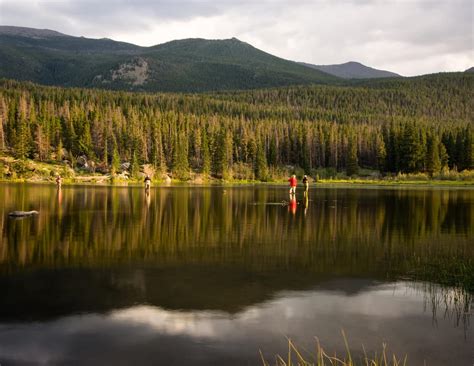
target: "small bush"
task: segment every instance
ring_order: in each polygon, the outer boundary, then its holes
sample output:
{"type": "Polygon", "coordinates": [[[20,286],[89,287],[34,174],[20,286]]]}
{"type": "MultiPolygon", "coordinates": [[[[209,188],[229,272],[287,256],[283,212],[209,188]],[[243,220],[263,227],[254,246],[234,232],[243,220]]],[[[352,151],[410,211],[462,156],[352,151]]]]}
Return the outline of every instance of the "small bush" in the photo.
{"type": "Polygon", "coordinates": [[[248,164],[242,163],[237,163],[232,165],[232,173],[233,179],[240,180],[254,180],[255,178],[254,170],[252,166],[248,164]]]}
{"type": "Polygon", "coordinates": [[[312,171],[312,176],[314,176],[318,175],[320,179],[332,179],[336,177],[337,175],[337,170],[334,168],[319,168],[312,171]]]}

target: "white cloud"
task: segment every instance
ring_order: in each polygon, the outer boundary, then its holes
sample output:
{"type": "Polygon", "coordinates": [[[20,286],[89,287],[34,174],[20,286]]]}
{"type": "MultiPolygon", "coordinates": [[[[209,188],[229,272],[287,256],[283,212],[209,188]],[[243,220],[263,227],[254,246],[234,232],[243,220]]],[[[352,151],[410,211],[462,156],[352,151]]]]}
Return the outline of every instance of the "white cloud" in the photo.
{"type": "Polygon", "coordinates": [[[123,0],[71,1],[0,0],[0,24],[54,29],[69,34],[100,38],[105,37],[148,46],[176,39],[199,37],[216,39],[236,37],[270,53],[289,59],[319,64],[341,63],[352,60],[407,75],[446,71],[459,71],[474,65],[474,3],[470,0],[371,0],[359,1],[353,0],[273,1],[269,0],[251,1],[222,0],[218,1],[189,0],[177,1],[168,0],[154,1],[150,0],[128,1],[123,0]]]}

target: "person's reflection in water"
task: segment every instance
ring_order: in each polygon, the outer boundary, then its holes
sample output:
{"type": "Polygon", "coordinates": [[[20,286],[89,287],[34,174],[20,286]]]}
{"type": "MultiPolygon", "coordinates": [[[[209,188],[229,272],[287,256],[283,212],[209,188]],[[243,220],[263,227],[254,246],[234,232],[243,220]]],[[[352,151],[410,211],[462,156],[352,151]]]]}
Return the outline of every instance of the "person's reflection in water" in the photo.
{"type": "Polygon", "coordinates": [[[149,188],[145,190],[145,197],[147,208],[149,208],[151,203],[151,197],[150,190],[149,188]]]}
{"type": "Polygon", "coordinates": [[[63,189],[59,188],[57,190],[57,202],[59,207],[61,206],[62,202],[62,190],[63,189]]]}
{"type": "Polygon", "coordinates": [[[304,215],[306,216],[309,204],[309,196],[308,192],[305,192],[303,204],[304,204],[304,215]]]}
{"type": "Polygon", "coordinates": [[[288,206],[288,210],[294,215],[296,214],[297,206],[296,195],[292,194],[290,194],[290,200],[288,206]]]}
{"type": "Polygon", "coordinates": [[[56,190],[57,200],[56,199],[57,205],[57,210],[59,217],[62,217],[62,207],[63,193],[61,187],[58,185],[56,190]]]}

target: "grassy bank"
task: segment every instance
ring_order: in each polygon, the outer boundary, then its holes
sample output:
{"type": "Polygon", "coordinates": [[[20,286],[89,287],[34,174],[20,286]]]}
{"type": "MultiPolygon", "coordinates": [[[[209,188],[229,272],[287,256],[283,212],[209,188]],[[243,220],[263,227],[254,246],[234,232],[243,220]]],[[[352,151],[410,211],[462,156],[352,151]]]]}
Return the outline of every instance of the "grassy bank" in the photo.
{"type": "Polygon", "coordinates": [[[411,179],[401,180],[392,178],[382,179],[369,179],[356,178],[352,179],[322,179],[317,182],[322,185],[346,184],[350,184],[359,185],[357,184],[370,185],[395,186],[397,185],[418,186],[474,186],[474,180],[442,180],[438,179],[418,180],[411,179]]]}
{"type": "MultiPolygon", "coordinates": [[[[58,173],[62,178],[63,184],[87,184],[138,185],[143,183],[144,174],[149,174],[154,184],[179,184],[184,183],[200,185],[205,184],[281,184],[286,185],[288,177],[294,173],[301,179],[304,173],[301,169],[288,168],[275,170],[266,181],[258,181],[251,175],[236,174],[224,180],[215,177],[194,173],[190,174],[188,179],[184,180],[174,178],[171,174],[155,174],[152,168],[146,165],[141,167],[140,173],[135,177],[131,177],[128,171],[122,170],[113,175],[109,172],[100,172],[89,169],[73,168],[68,165],[54,161],[42,162],[28,159],[24,160],[15,159],[8,156],[0,156],[0,181],[7,182],[17,182],[54,183],[58,173]]],[[[394,186],[398,185],[419,186],[474,186],[474,171],[465,170],[461,172],[445,170],[431,177],[424,173],[383,176],[378,171],[361,170],[360,176],[347,177],[343,172],[336,172],[330,169],[316,169],[310,173],[310,184],[327,185],[371,185],[394,186]]]]}

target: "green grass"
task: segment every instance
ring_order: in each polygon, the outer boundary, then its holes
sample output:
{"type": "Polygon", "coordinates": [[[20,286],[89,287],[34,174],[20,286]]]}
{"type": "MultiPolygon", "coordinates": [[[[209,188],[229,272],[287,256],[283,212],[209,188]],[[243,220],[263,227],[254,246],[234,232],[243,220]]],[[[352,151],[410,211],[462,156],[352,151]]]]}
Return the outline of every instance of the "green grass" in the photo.
{"type": "Polygon", "coordinates": [[[353,179],[322,179],[318,181],[318,185],[346,184],[359,185],[376,185],[391,186],[404,185],[427,186],[474,186],[474,180],[469,180],[465,181],[459,180],[442,180],[434,179],[425,181],[409,180],[385,179],[365,179],[355,178],[353,179]]]}
{"type": "MultiPolygon", "coordinates": [[[[64,184],[86,183],[91,184],[121,184],[138,185],[144,183],[142,178],[123,179],[119,176],[112,179],[110,174],[93,173],[74,169],[54,161],[42,162],[29,159],[19,160],[9,156],[0,156],[0,181],[11,182],[33,182],[54,183],[57,173],[62,176],[64,184]]],[[[376,179],[377,172],[368,170],[362,171],[363,176],[350,178],[340,173],[334,177],[326,177],[330,172],[330,168],[325,171],[320,169],[313,172],[313,180],[310,184],[311,187],[340,185],[399,186],[453,186],[474,187],[474,171],[468,170],[462,172],[452,171],[443,171],[431,179],[424,173],[410,174],[400,174],[376,179]],[[319,178],[320,174],[324,178],[319,178]]],[[[190,180],[182,181],[173,177],[170,184],[189,184],[193,185],[212,184],[237,185],[265,184],[272,185],[288,185],[287,180],[291,173],[282,168],[273,168],[272,173],[266,181],[259,181],[247,174],[239,172],[238,177],[225,180],[193,173],[190,180]]],[[[160,178],[154,178],[152,183],[160,185],[166,182],[160,178]]],[[[304,173],[301,169],[295,172],[300,179],[304,173]]]]}

